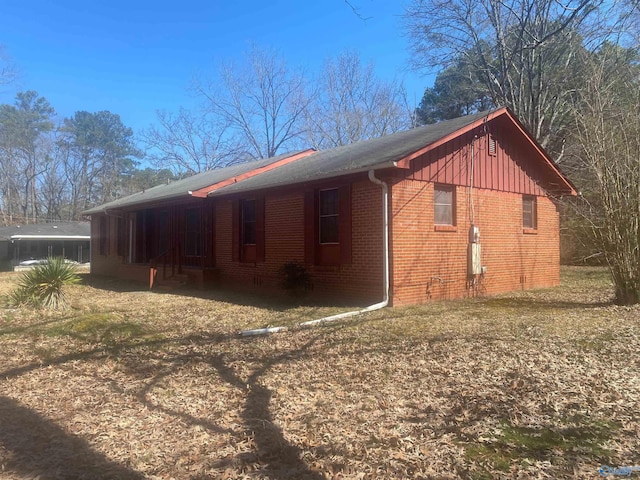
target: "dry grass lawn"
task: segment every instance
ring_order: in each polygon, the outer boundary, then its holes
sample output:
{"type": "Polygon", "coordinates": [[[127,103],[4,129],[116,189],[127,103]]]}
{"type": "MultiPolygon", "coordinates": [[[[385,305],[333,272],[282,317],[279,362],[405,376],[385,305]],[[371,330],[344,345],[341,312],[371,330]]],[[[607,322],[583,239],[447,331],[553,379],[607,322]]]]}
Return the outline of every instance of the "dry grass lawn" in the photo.
{"type": "Polygon", "coordinates": [[[73,308],[61,314],[7,307],[6,295],[16,283],[18,274],[0,274],[0,479],[194,479],[527,478],[598,478],[600,466],[640,466],[640,308],[611,305],[612,291],[604,270],[589,268],[564,269],[562,287],[485,299],[435,303],[427,306],[387,309],[324,327],[303,330],[295,328],[269,337],[238,337],[239,329],[296,323],[337,312],[334,308],[277,306],[254,298],[216,294],[206,298],[185,292],[157,293],[92,278],[68,291],[73,308]]]}

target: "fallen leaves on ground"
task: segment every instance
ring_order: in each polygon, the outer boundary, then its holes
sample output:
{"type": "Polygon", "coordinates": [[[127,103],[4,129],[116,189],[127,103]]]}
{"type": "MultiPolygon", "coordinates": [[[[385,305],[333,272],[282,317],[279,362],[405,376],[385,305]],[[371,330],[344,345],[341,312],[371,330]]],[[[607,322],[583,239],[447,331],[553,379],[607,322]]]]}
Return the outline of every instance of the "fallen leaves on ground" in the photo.
{"type": "MultiPolygon", "coordinates": [[[[241,329],[309,320],[336,311],[330,308],[274,306],[256,298],[194,292],[154,293],[95,279],[70,289],[71,310],[63,314],[1,307],[0,329],[0,478],[286,479],[453,478],[595,478],[601,465],[622,466],[640,465],[640,426],[637,413],[640,396],[638,307],[618,307],[610,304],[611,288],[602,269],[567,268],[560,288],[423,306],[387,309],[314,329],[295,329],[267,337],[242,338],[236,334],[241,329]]],[[[0,275],[0,295],[6,295],[18,279],[14,273],[0,275]]]]}

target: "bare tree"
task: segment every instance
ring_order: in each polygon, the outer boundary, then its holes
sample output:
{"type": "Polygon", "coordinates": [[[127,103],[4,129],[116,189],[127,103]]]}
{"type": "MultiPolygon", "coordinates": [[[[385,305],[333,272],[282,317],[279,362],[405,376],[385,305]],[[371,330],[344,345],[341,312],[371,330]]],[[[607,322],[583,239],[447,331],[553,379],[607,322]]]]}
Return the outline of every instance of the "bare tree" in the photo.
{"type": "Polygon", "coordinates": [[[51,119],[55,111],[46,99],[33,90],[17,93],[15,105],[0,105],[0,161],[5,175],[2,188],[3,198],[3,214],[10,219],[17,215],[26,223],[36,223],[40,214],[40,205],[38,199],[38,179],[46,170],[47,141],[45,136],[54,129],[54,125],[51,119]]]}
{"type": "Polygon", "coordinates": [[[576,155],[579,163],[587,172],[584,198],[577,203],[578,212],[584,220],[593,243],[604,258],[613,278],[617,304],[635,304],[640,302],[640,71],[635,53],[615,46],[606,46],[596,56],[592,56],[588,62],[589,69],[585,85],[573,105],[576,125],[575,132],[577,142],[580,147],[576,155]],[[629,59],[630,54],[636,58],[629,59]]]}
{"type": "Polygon", "coordinates": [[[16,79],[17,75],[17,68],[11,59],[4,46],[0,45],[0,85],[6,85],[12,82],[16,79]]]}
{"type": "Polygon", "coordinates": [[[64,171],[64,164],[62,160],[58,155],[52,141],[50,149],[53,155],[48,155],[45,161],[46,168],[40,178],[39,199],[42,210],[42,217],[48,221],[63,220],[70,220],[69,205],[70,204],[68,183],[64,171]]]}
{"type": "Polygon", "coordinates": [[[250,51],[245,62],[239,65],[230,63],[223,66],[218,79],[197,85],[196,90],[206,101],[206,107],[211,114],[229,126],[229,134],[233,135],[233,141],[241,147],[238,154],[246,159],[268,158],[300,146],[300,141],[305,131],[304,116],[312,97],[306,92],[307,84],[303,71],[289,69],[284,60],[274,52],[253,47],[250,51]]]}
{"type": "MultiPolygon", "coordinates": [[[[418,68],[443,68],[461,60],[470,67],[487,89],[493,104],[509,106],[543,145],[558,155],[561,151],[566,125],[570,122],[568,104],[583,79],[578,59],[586,37],[595,37],[592,29],[601,25],[598,7],[605,4],[604,0],[570,0],[563,2],[551,0],[414,0],[405,13],[406,27],[411,39],[414,53],[414,66],[418,68]]],[[[606,34],[601,29],[597,34],[606,34]]]]}
{"type": "Polygon", "coordinates": [[[157,117],[158,125],[151,126],[141,137],[146,146],[148,157],[156,168],[165,168],[171,170],[176,176],[192,174],[229,165],[238,160],[238,148],[231,144],[228,133],[228,126],[207,113],[195,113],[181,107],[176,114],[165,111],[157,111],[157,117]]]}
{"type": "Polygon", "coordinates": [[[317,83],[318,87],[317,94],[306,112],[307,135],[314,147],[319,149],[344,145],[410,128],[412,124],[412,113],[406,98],[406,92],[399,82],[381,80],[375,75],[373,62],[364,66],[356,53],[343,53],[335,59],[330,59],[325,62],[317,83]]]}

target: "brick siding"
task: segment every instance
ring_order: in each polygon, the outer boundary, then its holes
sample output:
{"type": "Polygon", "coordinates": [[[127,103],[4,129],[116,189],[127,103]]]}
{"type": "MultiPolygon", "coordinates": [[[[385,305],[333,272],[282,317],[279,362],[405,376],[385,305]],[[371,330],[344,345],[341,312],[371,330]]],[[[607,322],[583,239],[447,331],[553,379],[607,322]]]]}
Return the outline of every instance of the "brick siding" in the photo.
{"type": "MultiPolygon", "coordinates": [[[[239,286],[267,292],[277,291],[281,280],[279,269],[287,262],[304,263],[304,190],[290,190],[284,193],[275,192],[265,193],[265,263],[245,263],[232,260],[231,242],[232,214],[231,200],[220,199],[216,205],[216,266],[220,278],[234,282],[239,286]]],[[[348,302],[368,302],[379,301],[382,296],[382,230],[381,189],[365,179],[352,183],[352,263],[333,266],[304,265],[311,276],[311,294],[317,298],[338,298],[348,302]]]]}
{"type": "Polygon", "coordinates": [[[478,189],[473,191],[475,224],[479,229],[482,261],[487,270],[485,275],[478,276],[475,283],[470,282],[467,270],[470,218],[469,192],[467,187],[456,187],[456,231],[436,231],[433,220],[433,183],[405,180],[392,185],[392,233],[391,242],[393,251],[392,272],[392,300],[394,305],[422,303],[431,300],[495,294],[514,290],[554,286],[559,283],[559,215],[555,204],[547,197],[537,197],[538,227],[535,233],[525,233],[522,227],[522,198],[520,194],[478,189]]]}

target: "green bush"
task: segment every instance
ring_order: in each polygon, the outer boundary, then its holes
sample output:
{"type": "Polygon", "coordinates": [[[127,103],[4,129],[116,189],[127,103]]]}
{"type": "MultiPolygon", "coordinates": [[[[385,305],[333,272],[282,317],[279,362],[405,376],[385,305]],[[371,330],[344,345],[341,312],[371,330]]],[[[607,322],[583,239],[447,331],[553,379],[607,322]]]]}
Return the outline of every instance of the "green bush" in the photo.
{"type": "Polygon", "coordinates": [[[30,270],[24,272],[20,279],[17,287],[10,296],[10,302],[16,306],[25,305],[38,308],[63,309],[67,306],[64,289],[65,286],[80,283],[80,278],[75,272],[75,265],[65,262],[63,257],[53,257],[48,259],[47,263],[36,266],[30,270]]]}

